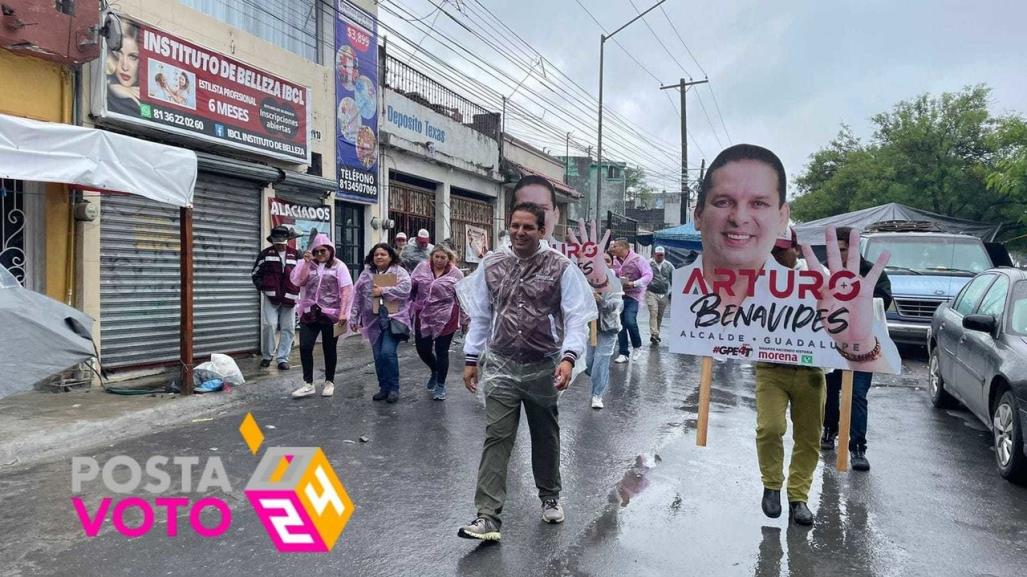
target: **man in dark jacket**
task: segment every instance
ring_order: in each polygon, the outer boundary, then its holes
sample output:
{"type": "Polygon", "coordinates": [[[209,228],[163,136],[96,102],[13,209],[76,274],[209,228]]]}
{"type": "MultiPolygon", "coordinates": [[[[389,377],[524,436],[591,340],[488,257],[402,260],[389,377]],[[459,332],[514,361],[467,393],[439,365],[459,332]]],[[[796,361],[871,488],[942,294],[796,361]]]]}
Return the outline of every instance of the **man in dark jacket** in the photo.
{"type": "Polygon", "coordinates": [[[272,245],[259,253],[252,272],[252,281],[261,295],[261,308],[262,330],[261,351],[262,355],[261,368],[268,368],[274,356],[277,360],[279,370],[289,370],[288,360],[295,334],[294,308],[299,295],[299,289],[290,281],[290,275],[299,258],[296,250],[288,246],[288,241],[298,236],[286,226],[280,225],[273,228],[267,239],[272,245]],[[276,347],[276,333],[281,330],[281,337],[276,347]]]}
{"type": "MultiPolygon", "coordinates": [[[[873,373],[859,371],[855,371],[853,377],[853,391],[849,445],[852,468],[857,471],[867,471],[871,467],[866,457],[868,410],[867,395],[871,386],[873,373]]],[[[826,375],[827,389],[827,397],[824,415],[824,427],[821,442],[821,450],[833,450],[839,422],[842,371],[836,370],[826,375]]],[[[887,273],[882,271],[879,279],[874,288],[874,298],[881,298],[886,309],[892,303],[891,286],[887,273]]],[[[848,259],[850,227],[840,227],[836,231],[842,263],[848,259]]],[[[860,256],[860,274],[865,276],[872,267],[872,263],[860,256]]]]}

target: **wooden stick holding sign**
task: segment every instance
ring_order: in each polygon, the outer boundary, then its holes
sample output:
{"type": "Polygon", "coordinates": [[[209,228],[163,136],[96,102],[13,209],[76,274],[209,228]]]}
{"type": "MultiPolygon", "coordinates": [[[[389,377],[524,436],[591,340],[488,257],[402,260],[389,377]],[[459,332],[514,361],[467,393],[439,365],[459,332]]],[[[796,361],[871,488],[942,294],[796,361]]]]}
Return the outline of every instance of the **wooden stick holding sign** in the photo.
{"type": "Polygon", "coordinates": [[[839,421],[837,459],[836,467],[838,471],[844,472],[848,470],[848,466],[849,450],[848,445],[850,434],[853,385],[853,371],[849,370],[842,371],[842,383],[839,421]]]}
{"type": "Polygon", "coordinates": [[[698,415],[696,427],[696,446],[705,447],[707,443],[710,404],[712,380],[713,357],[702,357],[701,376],[699,390],[698,411],[698,415]]]}
{"type": "Polygon", "coordinates": [[[598,347],[598,321],[594,321],[589,322],[590,328],[590,342],[592,347],[598,347]]]}

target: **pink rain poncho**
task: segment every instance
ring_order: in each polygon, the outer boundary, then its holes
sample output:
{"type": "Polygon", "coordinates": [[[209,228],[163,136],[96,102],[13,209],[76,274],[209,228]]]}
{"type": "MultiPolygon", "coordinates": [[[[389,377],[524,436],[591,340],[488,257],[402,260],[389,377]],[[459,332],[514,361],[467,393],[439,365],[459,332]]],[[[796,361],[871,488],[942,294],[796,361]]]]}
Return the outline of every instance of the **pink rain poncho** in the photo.
{"type": "Polygon", "coordinates": [[[336,258],[334,246],[326,234],[317,234],[312,249],[324,247],[328,249],[330,257],[326,264],[318,263],[314,260],[297,265],[289,276],[292,283],[300,288],[300,296],[295,312],[301,316],[315,303],[321,308],[322,313],[336,322],[346,317],[352,303],[353,287],[348,267],[340,260],[336,258]]]}
{"type": "Polygon", "coordinates": [[[449,263],[445,273],[435,278],[430,259],[419,264],[412,273],[411,312],[422,337],[438,338],[455,332],[458,324],[459,306],[456,293],[456,284],[465,277],[458,268],[449,263]]]}
{"type": "MultiPolygon", "coordinates": [[[[378,321],[378,316],[372,311],[373,299],[371,295],[375,270],[374,266],[365,266],[355,286],[350,322],[359,326],[362,333],[372,344],[376,342],[381,333],[378,321]]],[[[390,319],[395,320],[409,327],[411,326],[410,315],[410,302],[411,282],[409,273],[396,262],[385,272],[397,275],[397,286],[383,288],[383,293],[386,303],[397,303],[399,308],[397,312],[389,315],[390,319]]]]}

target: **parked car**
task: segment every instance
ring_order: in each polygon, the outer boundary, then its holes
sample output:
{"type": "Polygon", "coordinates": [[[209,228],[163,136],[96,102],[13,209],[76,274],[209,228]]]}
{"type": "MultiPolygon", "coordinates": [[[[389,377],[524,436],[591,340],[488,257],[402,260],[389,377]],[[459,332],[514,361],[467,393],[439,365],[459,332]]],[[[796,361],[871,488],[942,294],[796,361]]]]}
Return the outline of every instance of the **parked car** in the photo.
{"type": "Polygon", "coordinates": [[[953,406],[957,400],[993,430],[996,463],[1001,475],[1011,481],[1027,485],[1027,447],[1024,442],[1024,433],[1027,429],[1027,271],[1010,268],[997,268],[983,272],[972,279],[951,303],[942,304],[934,313],[928,337],[931,404],[939,408],[953,406]]]}
{"type": "Polygon", "coordinates": [[[886,313],[890,337],[894,342],[922,346],[927,344],[927,334],[934,314],[939,305],[950,300],[977,274],[995,266],[1008,266],[1010,262],[1004,246],[985,243],[975,236],[940,232],[880,232],[886,227],[869,228],[861,239],[860,253],[873,263],[884,250],[890,251],[891,255],[886,271],[890,280],[893,300],[886,313]]]}

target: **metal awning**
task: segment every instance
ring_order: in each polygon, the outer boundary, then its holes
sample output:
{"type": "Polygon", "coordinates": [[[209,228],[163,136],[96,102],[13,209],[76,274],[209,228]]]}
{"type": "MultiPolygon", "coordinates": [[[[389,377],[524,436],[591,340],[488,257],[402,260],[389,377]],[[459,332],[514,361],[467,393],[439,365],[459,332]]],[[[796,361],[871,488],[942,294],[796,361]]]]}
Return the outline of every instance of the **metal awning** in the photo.
{"type": "Polygon", "coordinates": [[[0,177],[19,180],[63,183],[87,189],[134,194],[179,207],[191,207],[197,174],[197,158],[193,151],[143,140],[98,129],[40,121],[0,114],[0,177]]]}

